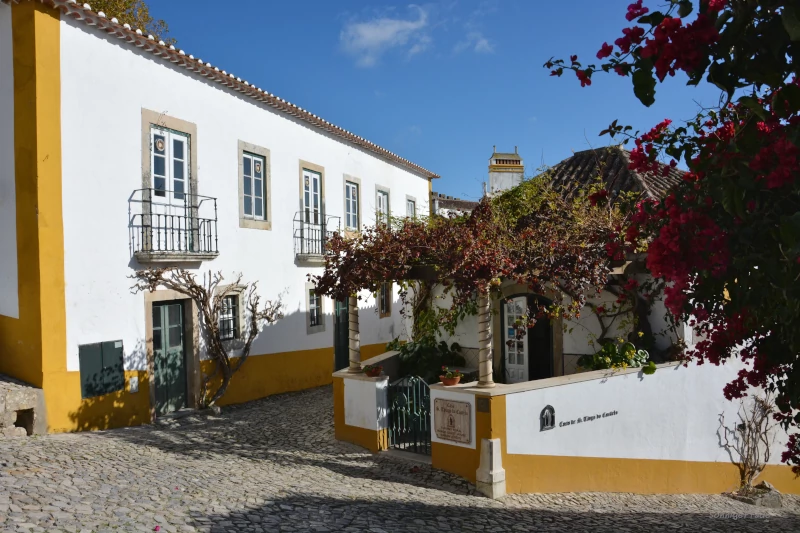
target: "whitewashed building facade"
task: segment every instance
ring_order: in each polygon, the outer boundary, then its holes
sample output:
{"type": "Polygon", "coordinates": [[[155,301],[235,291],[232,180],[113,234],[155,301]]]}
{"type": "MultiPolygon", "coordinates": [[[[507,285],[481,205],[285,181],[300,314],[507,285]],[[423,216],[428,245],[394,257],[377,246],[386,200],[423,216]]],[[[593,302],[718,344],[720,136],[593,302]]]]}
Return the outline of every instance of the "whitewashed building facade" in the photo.
{"type": "MultiPolygon", "coordinates": [[[[0,343],[0,371],[44,389],[51,432],[145,423],[161,412],[198,404],[200,372],[206,370],[192,339],[197,330],[190,302],[167,291],[132,295],[130,275],[137,269],[176,264],[202,275],[210,271],[257,281],[261,297],[283,299],[285,318],[261,331],[253,345],[251,358],[235,378],[224,401],[237,402],[329,383],[334,366],[335,302],[314,296],[307,275],[321,272],[325,239],[333,231],[357,231],[374,223],[377,215],[428,214],[431,179],[437,175],[227,72],[70,0],[0,2],[0,343]],[[159,336],[164,348],[173,343],[181,348],[183,391],[158,391],[154,373],[159,364],[159,336]],[[162,395],[175,395],[164,405],[162,395]]],[[[361,345],[365,358],[382,351],[385,343],[403,333],[395,287],[379,311],[374,297],[363,300],[361,345]]],[[[238,309],[229,316],[234,335],[242,324],[238,309]]]]}

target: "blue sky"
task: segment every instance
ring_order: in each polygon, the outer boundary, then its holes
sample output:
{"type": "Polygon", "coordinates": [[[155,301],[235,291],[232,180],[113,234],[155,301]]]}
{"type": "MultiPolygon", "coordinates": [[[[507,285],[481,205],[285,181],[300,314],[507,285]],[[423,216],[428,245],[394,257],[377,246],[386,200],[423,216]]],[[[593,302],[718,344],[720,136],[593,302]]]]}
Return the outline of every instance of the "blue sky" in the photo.
{"type": "Polygon", "coordinates": [[[554,79],[541,65],[552,56],[567,58],[573,52],[583,61],[592,60],[604,41],[611,43],[621,35],[628,0],[581,0],[550,2],[535,0],[482,0],[411,4],[399,2],[360,0],[294,0],[290,2],[239,0],[230,6],[217,0],[149,0],[153,16],[166,20],[178,47],[431,170],[443,176],[433,184],[436,191],[464,198],[479,198],[493,144],[501,151],[512,151],[517,145],[530,175],[543,164],[552,165],[580,150],[610,144],[610,140],[597,134],[615,119],[644,130],[669,117],[677,122],[692,117],[700,104],[709,106],[717,103],[719,91],[712,87],[686,87],[680,75],[657,88],[657,104],[647,109],[634,98],[629,79],[612,74],[594,76],[592,87],[582,88],[572,73],[554,79]]]}

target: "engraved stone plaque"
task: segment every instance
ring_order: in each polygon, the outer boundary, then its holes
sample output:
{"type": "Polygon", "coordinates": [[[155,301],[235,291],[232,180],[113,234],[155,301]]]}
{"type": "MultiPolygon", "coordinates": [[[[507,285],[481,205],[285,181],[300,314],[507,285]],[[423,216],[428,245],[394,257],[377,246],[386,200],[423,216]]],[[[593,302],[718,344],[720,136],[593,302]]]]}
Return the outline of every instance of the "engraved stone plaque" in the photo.
{"type": "Polygon", "coordinates": [[[470,403],[436,398],[434,404],[434,427],[437,438],[465,444],[471,444],[471,407],[470,403]]]}

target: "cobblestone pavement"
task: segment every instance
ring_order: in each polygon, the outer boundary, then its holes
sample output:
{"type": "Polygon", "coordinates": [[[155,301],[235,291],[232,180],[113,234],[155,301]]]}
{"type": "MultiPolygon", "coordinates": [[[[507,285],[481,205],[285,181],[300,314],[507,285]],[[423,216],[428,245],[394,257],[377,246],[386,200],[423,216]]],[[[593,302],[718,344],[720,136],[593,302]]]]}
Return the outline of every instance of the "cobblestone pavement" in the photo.
{"type": "Polygon", "coordinates": [[[327,387],[301,393],[273,397],[229,410],[216,417],[194,415],[159,425],[101,432],[0,439],[0,531],[155,531],[195,531],[212,532],[369,531],[373,532],[416,531],[583,531],[588,532],[725,531],[779,532],[800,531],[800,499],[784,496],[784,510],[760,509],[719,496],[645,496],[595,493],[575,494],[515,495],[498,502],[474,494],[474,487],[459,478],[396,458],[373,455],[333,439],[331,389],[327,387]]]}

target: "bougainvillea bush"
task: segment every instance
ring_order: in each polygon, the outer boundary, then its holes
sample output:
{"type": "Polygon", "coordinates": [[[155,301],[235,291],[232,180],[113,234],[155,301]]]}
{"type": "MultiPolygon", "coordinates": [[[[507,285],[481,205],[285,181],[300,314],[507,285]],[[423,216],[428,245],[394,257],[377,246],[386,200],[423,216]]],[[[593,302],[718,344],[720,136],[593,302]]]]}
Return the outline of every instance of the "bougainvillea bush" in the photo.
{"type": "Polygon", "coordinates": [[[723,390],[728,399],[741,398],[752,387],[761,387],[775,394],[777,420],[791,433],[783,459],[800,475],[800,440],[794,431],[800,423],[800,364],[800,208],[800,82],[798,78],[800,39],[800,4],[795,0],[670,0],[663,12],[637,1],[620,14],[629,22],[612,44],[603,42],[596,54],[599,64],[583,64],[576,55],[566,60],[551,59],[545,65],[556,77],[573,71],[582,87],[590,86],[595,73],[610,73],[631,78],[635,95],[645,106],[654,103],[658,84],[670,76],[684,76],[690,85],[710,82],[722,91],[719,107],[700,110],[694,119],[680,124],[667,119],[641,135],[614,122],[605,133],[633,141],[631,167],[637,170],[656,170],[659,163],[675,166],[681,163],[690,169],[683,183],[661,202],[641,202],[627,233],[628,246],[647,246],[647,266],[652,273],[668,283],[665,303],[673,315],[691,321],[701,339],[685,357],[703,363],[721,364],[733,357],[740,357],[748,366],[723,390]]]}

